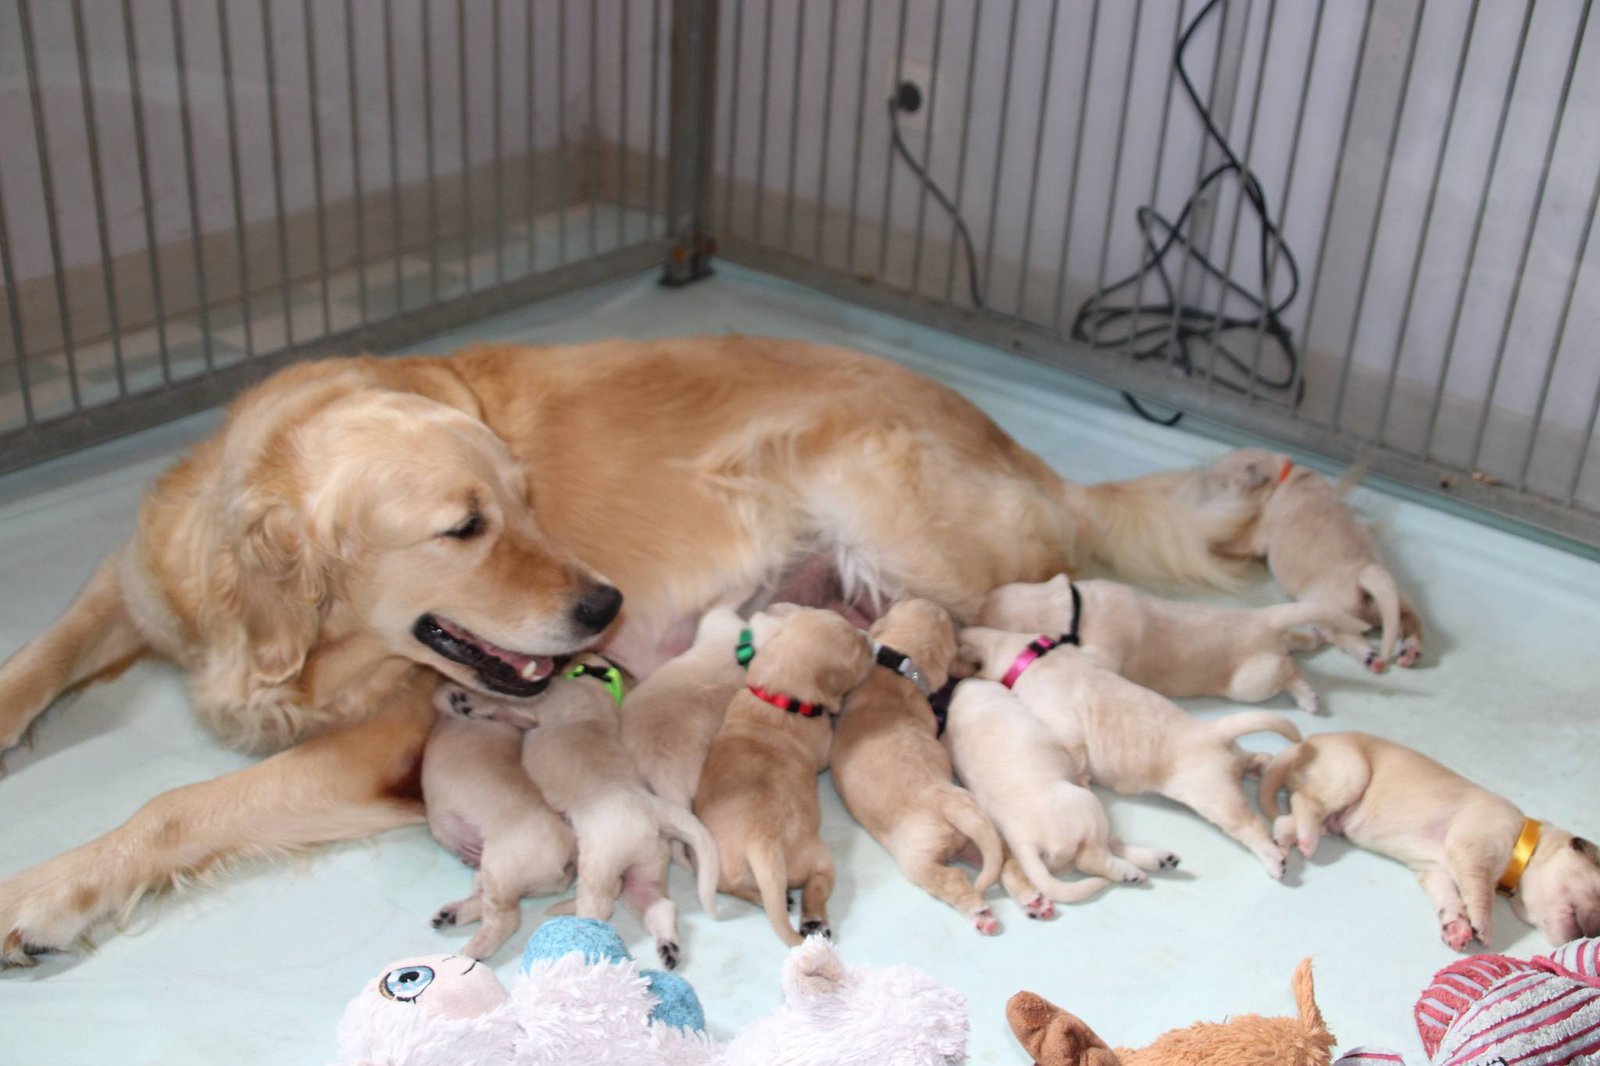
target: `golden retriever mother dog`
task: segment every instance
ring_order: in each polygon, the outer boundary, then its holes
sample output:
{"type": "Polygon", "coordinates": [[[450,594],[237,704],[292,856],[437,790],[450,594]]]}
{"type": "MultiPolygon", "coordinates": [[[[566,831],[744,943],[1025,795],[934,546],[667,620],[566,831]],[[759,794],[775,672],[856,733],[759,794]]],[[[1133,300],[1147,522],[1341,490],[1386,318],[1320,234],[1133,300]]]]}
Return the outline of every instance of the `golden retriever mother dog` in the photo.
{"type": "Polygon", "coordinates": [[[447,358],[333,359],[278,372],[234,401],[223,428],[163,476],[144,498],[133,539],[99,569],[59,621],[0,666],[0,752],[63,692],[152,654],[185,668],[198,715],[229,742],[280,752],[247,769],[161,794],[105,836],[0,882],[0,958],[12,965],[73,944],[97,923],[177,880],[213,874],[230,861],[419,822],[418,760],[432,720],[433,671],[496,699],[536,697],[560,657],[597,644],[641,678],[690,640],[693,619],[714,602],[743,592],[870,614],[903,596],[930,598],[970,622],[994,586],[1045,579],[1095,555],[1127,575],[1217,580],[1225,565],[1211,548],[1237,538],[1253,516],[1250,505],[1191,471],[1086,487],[1067,484],[953,391],[897,366],[850,351],[798,342],[729,336],[536,348],[480,345],[447,358]]]}

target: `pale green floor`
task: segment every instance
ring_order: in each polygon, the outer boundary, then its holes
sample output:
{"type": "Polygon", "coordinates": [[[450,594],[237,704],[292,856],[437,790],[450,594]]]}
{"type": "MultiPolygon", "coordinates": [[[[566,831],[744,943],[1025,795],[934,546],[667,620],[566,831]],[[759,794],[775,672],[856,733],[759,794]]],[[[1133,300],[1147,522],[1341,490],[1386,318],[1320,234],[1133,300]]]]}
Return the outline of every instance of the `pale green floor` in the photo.
{"type": "MultiPolygon", "coordinates": [[[[1410,1010],[1421,988],[1451,956],[1436,938],[1430,905],[1405,869],[1332,843],[1309,869],[1294,865],[1287,885],[1269,882],[1253,857],[1189,813],[1165,802],[1107,798],[1119,834],[1182,853],[1183,870],[1140,888],[1114,888],[1047,925],[1029,922],[1002,898],[1003,935],[981,940],[958,916],[906,885],[880,848],[846,816],[824,783],[825,831],[841,870],[832,913],[847,962],[920,965],[970,997],[972,1063],[1027,1063],[1003,1021],[1002,1004],[1014,990],[1030,988],[1078,1012],[1113,1043],[1141,1044],[1167,1028],[1242,1012],[1289,1013],[1288,977],[1301,956],[1316,956],[1319,1000],[1342,1046],[1383,1041],[1417,1054],[1410,1010]]],[[[419,828],[317,853],[296,864],[254,868],[142,914],[132,935],[104,934],[98,953],[0,976],[0,1064],[317,1063],[330,1057],[335,1023],[346,1000],[389,959],[455,948],[465,937],[431,931],[427,915],[465,889],[468,874],[419,828]]],[[[1317,654],[1308,667],[1333,716],[1315,720],[1290,712],[1306,729],[1369,729],[1425,750],[1508,795],[1531,813],[1592,834],[1600,831],[1600,795],[1592,765],[1600,626],[1600,566],[1455,516],[1363,491],[1355,499],[1381,525],[1380,540],[1430,625],[1427,668],[1373,679],[1336,651],[1317,654]]],[[[1089,482],[1205,460],[1224,446],[1191,432],[1152,427],[1060,374],[945,335],[723,266],[717,278],[674,292],[637,278],[478,324],[425,346],[440,351],[480,337],[541,342],[731,330],[843,343],[905,361],[960,388],[1068,477],[1089,482]]],[[[11,873],[110,828],[157,791],[247,765],[196,725],[175,670],[146,664],[52,712],[40,725],[36,751],[12,753],[0,789],[0,875],[11,873]]],[[[128,532],[141,488],[186,444],[215,424],[208,414],[0,481],[0,654],[10,653],[59,611],[96,562],[128,532]]],[[[680,878],[686,967],[720,1037],[778,1005],[781,947],[753,907],[725,899],[720,923],[705,918],[680,878]]],[[[1499,905],[1499,949],[1522,955],[1541,949],[1540,939],[1499,905]]],[[[649,943],[629,918],[619,925],[635,951],[648,956],[649,943]]],[[[495,960],[504,977],[513,974],[516,940],[495,960]]],[[[1268,603],[1275,593],[1264,584],[1246,598],[1268,603]]],[[[525,933],[544,904],[527,903],[525,933]]]]}

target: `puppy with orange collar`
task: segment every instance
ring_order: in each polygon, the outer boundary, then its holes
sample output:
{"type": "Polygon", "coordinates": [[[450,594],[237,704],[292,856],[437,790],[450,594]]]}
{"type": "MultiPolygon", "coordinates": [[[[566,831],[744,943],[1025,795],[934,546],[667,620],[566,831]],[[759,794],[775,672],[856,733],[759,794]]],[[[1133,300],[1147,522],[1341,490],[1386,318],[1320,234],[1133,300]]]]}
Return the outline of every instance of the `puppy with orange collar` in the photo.
{"type": "Polygon", "coordinates": [[[1343,835],[1355,845],[1395,858],[1410,867],[1435,905],[1443,940],[1461,952],[1473,938],[1488,947],[1492,936],[1493,897],[1497,888],[1509,896],[1513,911],[1558,945],[1579,937],[1600,935],[1600,848],[1561,829],[1530,819],[1510,801],[1477,785],[1418,752],[1371,735],[1351,732],[1319,734],[1280,752],[1263,772],[1259,799],[1264,814],[1275,821],[1275,838],[1286,847],[1296,843],[1304,856],[1311,858],[1324,831],[1343,835]],[[1288,789],[1291,814],[1280,815],[1279,792],[1288,789]]]}

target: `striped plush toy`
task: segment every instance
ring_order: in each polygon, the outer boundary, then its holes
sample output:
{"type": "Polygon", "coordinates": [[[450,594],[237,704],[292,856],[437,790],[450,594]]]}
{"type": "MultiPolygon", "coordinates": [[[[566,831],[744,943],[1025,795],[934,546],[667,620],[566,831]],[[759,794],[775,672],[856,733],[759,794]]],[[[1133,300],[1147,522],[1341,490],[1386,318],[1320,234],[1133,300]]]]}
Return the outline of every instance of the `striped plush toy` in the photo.
{"type": "MultiPolygon", "coordinates": [[[[1600,1064],[1600,937],[1573,941],[1548,956],[1526,962],[1496,955],[1481,955],[1462,960],[1438,972],[1416,1006],[1415,1015],[1419,1033],[1433,1066],[1559,1066],[1570,1063],[1600,1064]]],[[[1334,1066],[1373,1066],[1402,1063],[1400,1055],[1372,1048],[1359,1048],[1340,1058],[1334,1066]]]]}

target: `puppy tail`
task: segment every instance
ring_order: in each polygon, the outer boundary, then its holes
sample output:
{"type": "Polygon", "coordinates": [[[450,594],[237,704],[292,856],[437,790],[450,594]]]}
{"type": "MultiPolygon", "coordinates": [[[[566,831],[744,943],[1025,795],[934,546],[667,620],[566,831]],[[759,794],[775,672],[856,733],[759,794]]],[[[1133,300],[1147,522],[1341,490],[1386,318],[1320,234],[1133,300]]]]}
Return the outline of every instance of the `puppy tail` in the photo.
{"type": "Polygon", "coordinates": [[[1319,1008],[1315,1001],[1311,958],[1302,959],[1295,972],[1291,983],[1297,1006],[1298,1019],[1307,1037],[1317,1041],[1326,1040],[1331,1047],[1332,1039],[1319,1008]]]}
{"type": "Polygon", "coordinates": [[[1023,872],[1036,889],[1054,902],[1066,904],[1079,902],[1090,898],[1109,886],[1109,880],[1102,877],[1086,877],[1073,882],[1066,882],[1054,877],[1045,865],[1036,849],[1026,845],[1019,848],[1013,847],[1012,853],[1023,872]]]}
{"type": "Polygon", "coordinates": [[[720,854],[714,835],[688,808],[654,797],[654,807],[658,824],[667,835],[692,848],[694,854],[698,896],[705,911],[713,917],[717,915],[716,898],[720,872],[720,854]]]}
{"type": "Polygon", "coordinates": [[[1270,625],[1281,632],[1301,626],[1313,626],[1332,631],[1359,634],[1366,632],[1370,627],[1366,622],[1336,608],[1313,602],[1289,602],[1260,609],[1270,625]]]}
{"type": "Polygon", "coordinates": [[[1084,549],[1123,576],[1136,580],[1236,588],[1241,584],[1243,560],[1225,558],[1218,550],[1239,542],[1259,512],[1259,502],[1245,495],[1215,492],[1208,486],[1204,469],[1161,472],[1136,479],[1068,489],[1068,504],[1078,522],[1084,549]]]}
{"type": "Polygon", "coordinates": [[[1285,784],[1290,773],[1299,765],[1304,749],[1297,744],[1281,751],[1272,759],[1262,774],[1258,792],[1258,801],[1264,817],[1271,823],[1282,814],[1278,804],[1278,797],[1285,784]]]}
{"type": "Polygon", "coordinates": [[[953,785],[944,794],[940,802],[941,811],[947,820],[972,841],[981,855],[981,867],[975,882],[975,888],[981,895],[998,881],[1005,856],[1003,843],[992,821],[983,813],[970,793],[963,789],[953,785]]]}
{"type": "Polygon", "coordinates": [[[1229,744],[1245,735],[1262,732],[1273,732],[1297,744],[1302,738],[1300,732],[1288,719],[1277,713],[1261,711],[1251,711],[1232,714],[1210,723],[1213,732],[1229,744]]]}
{"type": "Polygon", "coordinates": [[[788,912],[788,876],[785,856],[779,841],[770,840],[757,843],[750,852],[747,860],[757,885],[763,909],[775,933],[787,944],[793,946],[804,942],[791,924],[788,912]]]}
{"type": "Polygon", "coordinates": [[[1381,565],[1370,563],[1363,568],[1358,579],[1361,588],[1367,592],[1378,606],[1382,629],[1381,655],[1385,663],[1392,658],[1400,627],[1400,601],[1398,589],[1392,575],[1381,565]]]}

